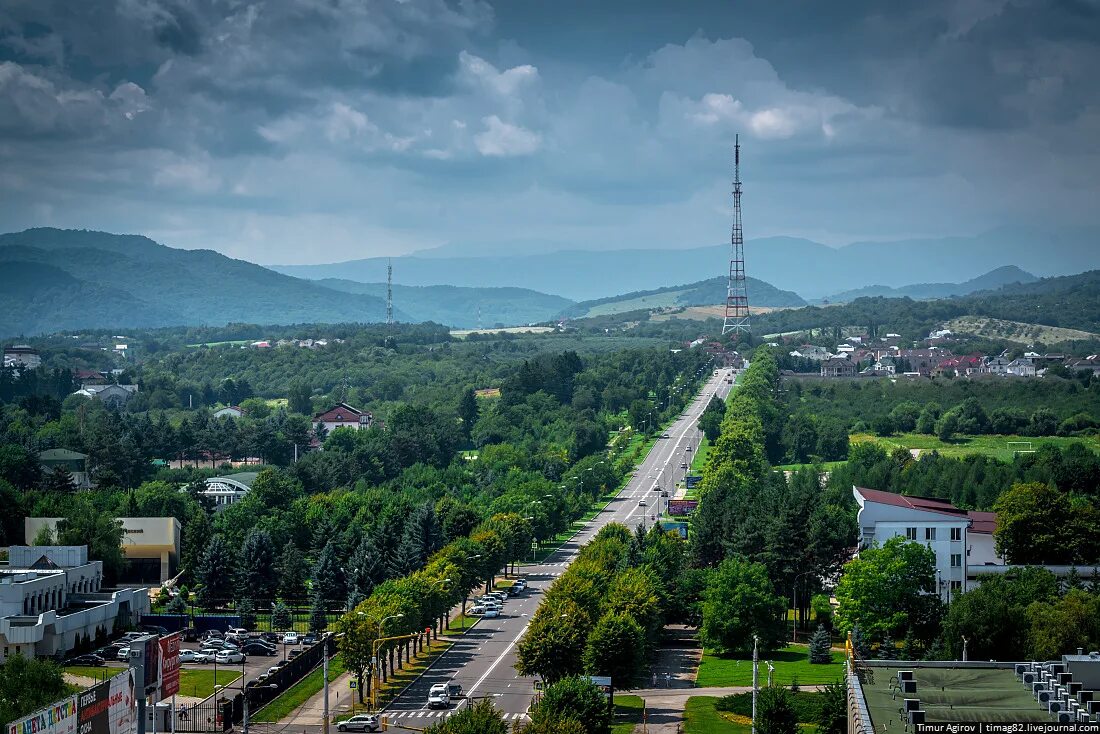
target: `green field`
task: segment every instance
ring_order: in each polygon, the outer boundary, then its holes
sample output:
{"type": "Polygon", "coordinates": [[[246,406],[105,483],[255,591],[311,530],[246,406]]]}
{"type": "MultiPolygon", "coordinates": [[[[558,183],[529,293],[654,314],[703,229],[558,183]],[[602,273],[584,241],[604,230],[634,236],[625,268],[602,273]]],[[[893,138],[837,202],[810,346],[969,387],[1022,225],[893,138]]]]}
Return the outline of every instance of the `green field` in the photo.
{"type": "Polygon", "coordinates": [[[734,715],[717,711],[715,705],[719,699],[715,697],[695,696],[686,700],[684,715],[684,734],[747,734],[752,731],[751,720],[743,721],[743,717],[735,717],[734,715]]]}
{"type": "Polygon", "coordinates": [[[461,614],[451,619],[450,626],[442,632],[446,636],[460,635],[465,633],[469,629],[473,627],[479,622],[481,618],[477,616],[466,616],[461,614]]]}
{"type": "Polygon", "coordinates": [[[889,451],[897,448],[918,449],[923,452],[934,450],[945,456],[959,457],[971,454],[979,454],[1005,461],[1012,461],[1014,448],[1019,450],[1020,446],[1009,447],[1008,442],[1030,442],[1032,450],[1037,450],[1040,446],[1051,445],[1064,448],[1070,444],[1078,442],[1083,443],[1094,451],[1100,454],[1100,436],[1084,437],[1062,437],[1058,436],[1040,437],[994,435],[961,436],[948,442],[941,441],[938,437],[924,434],[909,433],[886,437],[881,437],[870,434],[863,433],[851,435],[850,439],[852,443],[874,442],[880,444],[889,451]]]}
{"type": "Polygon", "coordinates": [[[632,734],[636,725],[642,721],[643,699],[638,696],[622,694],[615,694],[614,702],[613,724],[611,734],[632,734]]]}
{"type": "MultiPolygon", "coordinates": [[[[252,721],[263,722],[277,722],[286,717],[312,696],[319,692],[323,685],[323,668],[319,666],[310,673],[251,716],[252,721]]],[[[329,680],[331,681],[343,674],[344,670],[342,656],[338,654],[329,661],[329,680]]]]}
{"type": "MultiPolygon", "coordinates": [[[[214,672],[212,668],[180,668],[180,695],[192,696],[200,698],[205,698],[213,693],[215,683],[214,672]]],[[[121,672],[124,668],[118,667],[97,667],[69,666],[64,668],[64,672],[97,680],[103,680],[121,672]]],[[[232,669],[221,668],[217,672],[217,684],[224,686],[236,681],[240,676],[240,672],[232,669]]]]}
{"type": "MultiPolygon", "coordinates": [[[[796,681],[800,685],[821,685],[843,679],[843,652],[832,652],[833,663],[828,665],[810,665],[808,658],[808,646],[792,645],[771,653],[761,653],[759,657],[759,681],[762,686],[768,682],[767,660],[774,665],[773,681],[779,685],[790,685],[796,681]]],[[[752,662],[751,655],[744,657],[720,656],[705,651],[697,675],[697,687],[751,686],[752,682],[752,662]]]]}
{"type": "Polygon", "coordinates": [[[700,474],[705,466],[707,457],[711,448],[711,444],[705,435],[701,439],[700,444],[697,449],[691,463],[691,472],[694,474],[700,474]]]}

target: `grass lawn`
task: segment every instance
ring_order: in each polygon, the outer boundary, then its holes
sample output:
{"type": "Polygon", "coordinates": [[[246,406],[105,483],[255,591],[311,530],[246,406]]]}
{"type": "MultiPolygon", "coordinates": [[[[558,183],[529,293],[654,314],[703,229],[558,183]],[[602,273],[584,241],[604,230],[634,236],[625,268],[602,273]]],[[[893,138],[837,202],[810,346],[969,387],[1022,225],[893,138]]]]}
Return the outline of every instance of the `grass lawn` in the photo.
{"type": "MultiPolygon", "coordinates": [[[[250,715],[251,721],[264,722],[277,722],[286,717],[311,697],[321,691],[323,684],[323,667],[318,667],[277,697],[257,712],[250,715]]],[[[344,672],[342,656],[338,654],[329,661],[329,680],[332,681],[344,672]]]]}
{"type": "Polygon", "coordinates": [[[444,636],[455,635],[459,635],[463,634],[469,629],[473,627],[480,621],[481,617],[477,616],[467,616],[461,615],[451,619],[450,627],[444,630],[444,636]]]}
{"type": "Polygon", "coordinates": [[[941,441],[938,437],[924,434],[909,433],[886,437],[880,437],[870,434],[853,434],[850,438],[851,443],[877,442],[889,451],[896,448],[919,449],[923,452],[937,450],[942,456],[959,457],[971,454],[980,454],[1004,461],[1011,461],[1013,457],[1013,449],[1023,448],[1019,446],[1010,448],[1007,444],[1011,442],[1030,442],[1033,450],[1045,445],[1052,445],[1063,448],[1073,442],[1081,442],[1094,451],[1100,454],[1100,437],[1061,437],[1057,436],[1039,437],[995,435],[960,436],[948,442],[941,441]]]}
{"type": "Polygon", "coordinates": [[[699,474],[703,471],[711,446],[709,439],[704,435],[701,439],[700,443],[691,462],[691,474],[699,474]]]}
{"type": "Polygon", "coordinates": [[[684,718],[684,734],[748,734],[752,730],[751,719],[717,711],[715,705],[719,699],[715,697],[696,696],[688,698],[685,705],[684,718]]]}
{"type": "MultiPolygon", "coordinates": [[[[810,665],[808,658],[808,647],[804,645],[790,645],[778,651],[759,654],[759,683],[765,685],[768,679],[767,661],[771,661],[774,666],[773,681],[779,685],[789,685],[796,680],[801,685],[820,685],[833,682],[843,678],[843,652],[832,652],[833,663],[828,665],[810,665]]],[[[705,651],[697,675],[697,687],[748,686],[752,684],[752,661],[751,654],[745,657],[724,657],[705,651]]]]}
{"type": "Polygon", "coordinates": [[[636,724],[641,723],[642,717],[643,700],[639,696],[615,694],[614,701],[613,723],[611,734],[632,734],[636,724]]]}
{"type": "MultiPolygon", "coordinates": [[[[796,471],[799,469],[814,466],[811,464],[786,464],[774,467],[777,469],[787,471],[796,471]]],[[[843,460],[839,461],[822,462],[821,467],[826,471],[830,471],[846,463],[846,461],[843,460]]]]}
{"type": "MultiPolygon", "coordinates": [[[[213,693],[215,684],[213,668],[188,668],[180,669],[180,695],[184,695],[205,698],[213,693]]],[[[94,667],[70,666],[63,669],[67,673],[85,677],[100,681],[122,672],[125,668],[117,667],[94,667]]],[[[230,669],[220,668],[217,672],[217,685],[228,685],[240,678],[240,672],[230,669]]]]}

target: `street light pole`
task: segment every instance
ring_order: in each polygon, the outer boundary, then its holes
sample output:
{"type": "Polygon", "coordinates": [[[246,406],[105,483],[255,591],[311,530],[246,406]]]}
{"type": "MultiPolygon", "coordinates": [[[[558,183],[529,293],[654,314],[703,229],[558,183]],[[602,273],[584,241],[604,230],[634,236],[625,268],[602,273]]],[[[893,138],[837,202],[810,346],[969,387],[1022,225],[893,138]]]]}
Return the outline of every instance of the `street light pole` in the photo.
{"type": "Polygon", "coordinates": [[[754,634],[753,637],[754,644],[753,653],[752,702],[752,724],[751,733],[756,734],[757,707],[758,685],[758,636],[754,634]]]}

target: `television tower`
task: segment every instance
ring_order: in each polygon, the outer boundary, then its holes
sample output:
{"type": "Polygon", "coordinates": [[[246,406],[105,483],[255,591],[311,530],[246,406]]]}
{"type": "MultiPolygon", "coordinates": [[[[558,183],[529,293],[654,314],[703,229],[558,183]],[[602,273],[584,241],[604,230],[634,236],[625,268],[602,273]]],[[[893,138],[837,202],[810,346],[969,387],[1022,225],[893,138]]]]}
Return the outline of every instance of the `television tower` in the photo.
{"type": "Polygon", "coordinates": [[[727,293],[722,333],[724,335],[730,332],[749,332],[749,312],[744,260],[741,206],[741,182],[739,172],[739,136],[735,136],[735,172],[733,186],[734,210],[731,238],[731,255],[727,293]]]}
{"type": "Polygon", "coordinates": [[[387,271],[387,288],[386,311],[386,318],[387,324],[393,324],[393,310],[392,287],[392,260],[388,258],[387,271]]]}

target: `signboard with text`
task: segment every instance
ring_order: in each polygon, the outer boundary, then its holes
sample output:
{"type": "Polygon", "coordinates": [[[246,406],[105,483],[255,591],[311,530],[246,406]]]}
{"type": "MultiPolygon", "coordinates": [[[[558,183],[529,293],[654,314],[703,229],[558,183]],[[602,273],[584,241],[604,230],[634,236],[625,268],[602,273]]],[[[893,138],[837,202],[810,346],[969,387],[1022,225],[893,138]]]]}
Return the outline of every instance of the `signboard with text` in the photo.
{"type": "Polygon", "coordinates": [[[75,734],[78,720],[77,711],[77,696],[74,695],[54,703],[47,707],[16,721],[9,723],[7,727],[8,734],[75,734]]]}
{"type": "Polygon", "coordinates": [[[160,654],[160,696],[162,700],[178,693],[179,689],[179,673],[180,663],[179,659],[180,645],[180,632],[163,637],[159,640],[160,654]]]}
{"type": "Polygon", "coordinates": [[[701,476],[697,475],[686,475],[685,478],[685,482],[686,488],[690,489],[694,488],[698,485],[702,478],[701,476]]]}
{"type": "Polygon", "coordinates": [[[676,499],[670,499],[668,502],[668,514],[671,516],[686,516],[692,514],[698,506],[698,500],[676,499]]]}
{"type": "Polygon", "coordinates": [[[688,523],[680,521],[660,521],[660,526],[663,532],[670,533],[676,533],[679,538],[686,540],[688,536],[688,523]]]}
{"type": "Polygon", "coordinates": [[[132,734],[136,721],[136,708],[137,698],[133,670],[127,671],[92,687],[77,695],[79,727],[77,734],[132,734]]]}

